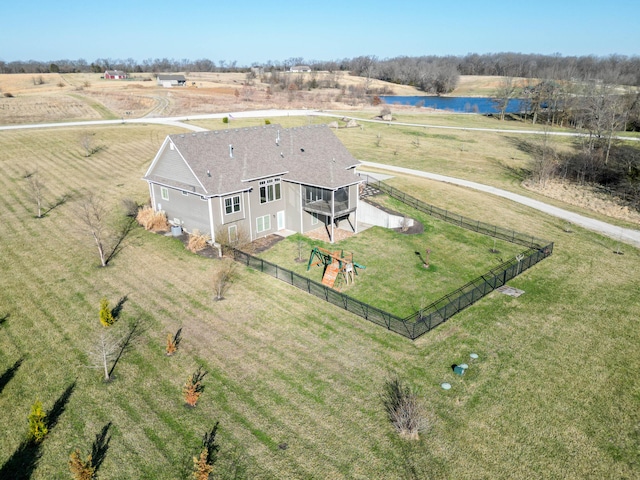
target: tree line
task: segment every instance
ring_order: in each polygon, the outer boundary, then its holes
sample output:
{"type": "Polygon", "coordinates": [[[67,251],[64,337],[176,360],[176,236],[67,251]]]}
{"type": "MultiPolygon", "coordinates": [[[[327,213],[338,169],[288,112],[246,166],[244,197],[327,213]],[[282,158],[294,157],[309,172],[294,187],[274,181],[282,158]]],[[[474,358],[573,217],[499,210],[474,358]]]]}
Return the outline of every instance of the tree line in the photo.
{"type": "Polygon", "coordinates": [[[368,55],[332,60],[306,60],[302,57],[293,57],[283,60],[271,60],[261,63],[255,62],[248,66],[240,65],[234,60],[148,58],[141,61],[131,58],[123,59],[99,58],[90,63],[83,59],[72,60],[38,61],[34,60],[5,62],[0,60],[0,73],[49,73],[102,72],[113,69],[134,73],[181,72],[187,71],[210,72],[245,72],[256,66],[270,72],[287,70],[293,65],[306,65],[317,71],[349,71],[362,76],[403,84],[413,85],[426,91],[445,93],[455,88],[458,75],[481,75],[566,80],[585,80],[598,79],[609,82],[614,79],[618,84],[640,86],[640,56],[627,56],[614,54],[606,56],[568,56],[502,52],[482,54],[472,53],[462,56],[403,56],[381,59],[373,55],[368,55]]]}

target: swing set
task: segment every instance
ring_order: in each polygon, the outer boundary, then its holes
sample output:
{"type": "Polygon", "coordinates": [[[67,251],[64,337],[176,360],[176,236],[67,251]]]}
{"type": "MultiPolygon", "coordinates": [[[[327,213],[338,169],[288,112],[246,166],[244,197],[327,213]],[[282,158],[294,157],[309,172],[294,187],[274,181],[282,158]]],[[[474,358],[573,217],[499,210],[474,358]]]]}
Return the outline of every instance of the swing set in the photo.
{"type": "Polygon", "coordinates": [[[323,273],[322,284],[335,289],[336,280],[343,279],[346,285],[351,283],[355,283],[355,276],[358,274],[356,269],[365,269],[366,267],[353,261],[353,253],[345,253],[344,250],[331,252],[331,251],[318,247],[314,247],[311,252],[307,268],[308,272],[312,266],[318,266],[322,265],[324,269],[323,273]]]}

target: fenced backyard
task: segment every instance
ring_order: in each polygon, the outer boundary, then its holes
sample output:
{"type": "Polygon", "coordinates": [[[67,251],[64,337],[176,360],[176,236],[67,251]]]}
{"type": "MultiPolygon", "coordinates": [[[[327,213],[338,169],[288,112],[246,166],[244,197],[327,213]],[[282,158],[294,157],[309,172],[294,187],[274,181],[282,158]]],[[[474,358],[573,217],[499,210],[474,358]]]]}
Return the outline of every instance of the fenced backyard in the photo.
{"type": "Polygon", "coordinates": [[[477,301],[552,254],[553,250],[553,243],[514,231],[474,220],[447,211],[421,201],[380,181],[368,177],[364,177],[368,184],[401,202],[421,212],[462,228],[526,247],[521,253],[493,268],[457,289],[443,296],[426,306],[405,317],[400,317],[328,287],[322,284],[276,264],[236,249],[234,256],[237,261],[305,291],[332,304],[412,340],[418,338],[477,301]]]}

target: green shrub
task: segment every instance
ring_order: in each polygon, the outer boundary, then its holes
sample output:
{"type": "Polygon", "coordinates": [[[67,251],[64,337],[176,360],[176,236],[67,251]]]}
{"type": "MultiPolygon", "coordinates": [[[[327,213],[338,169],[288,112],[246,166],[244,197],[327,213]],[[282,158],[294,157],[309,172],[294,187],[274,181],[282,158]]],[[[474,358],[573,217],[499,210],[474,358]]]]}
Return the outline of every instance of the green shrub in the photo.
{"type": "Polygon", "coordinates": [[[36,401],[31,407],[31,411],[29,417],[28,416],[29,428],[28,437],[31,442],[36,443],[40,443],[45,437],[48,432],[48,428],[46,424],[46,413],[43,411],[42,402],[36,401]]]}
{"type": "Polygon", "coordinates": [[[227,117],[223,117],[222,119],[222,123],[227,124],[229,123],[229,118],[227,117]]]}
{"type": "Polygon", "coordinates": [[[115,323],[115,319],[111,310],[109,307],[109,303],[106,298],[102,298],[100,302],[100,311],[99,315],[100,321],[103,326],[108,327],[115,323]]]}
{"type": "Polygon", "coordinates": [[[271,123],[269,119],[265,119],[265,125],[270,125],[271,123]]]}

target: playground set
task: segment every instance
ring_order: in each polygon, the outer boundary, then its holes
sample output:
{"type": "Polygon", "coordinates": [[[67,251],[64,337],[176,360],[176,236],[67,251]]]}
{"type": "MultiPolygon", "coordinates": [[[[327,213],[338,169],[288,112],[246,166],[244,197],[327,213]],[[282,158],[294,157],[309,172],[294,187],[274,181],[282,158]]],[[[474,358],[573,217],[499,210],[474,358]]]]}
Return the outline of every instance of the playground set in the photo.
{"type": "Polygon", "coordinates": [[[355,283],[355,277],[357,274],[357,269],[365,269],[366,267],[353,261],[353,253],[347,252],[345,254],[344,250],[331,252],[331,251],[318,247],[314,247],[311,252],[307,268],[308,272],[312,266],[318,266],[322,265],[324,269],[323,272],[322,284],[335,289],[337,280],[343,279],[346,285],[351,283],[355,283]]]}

